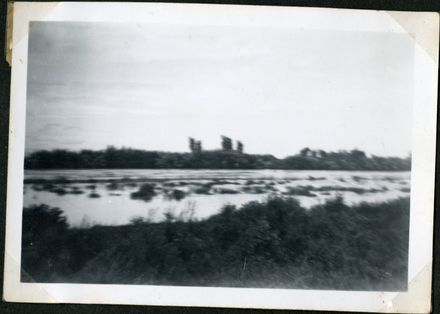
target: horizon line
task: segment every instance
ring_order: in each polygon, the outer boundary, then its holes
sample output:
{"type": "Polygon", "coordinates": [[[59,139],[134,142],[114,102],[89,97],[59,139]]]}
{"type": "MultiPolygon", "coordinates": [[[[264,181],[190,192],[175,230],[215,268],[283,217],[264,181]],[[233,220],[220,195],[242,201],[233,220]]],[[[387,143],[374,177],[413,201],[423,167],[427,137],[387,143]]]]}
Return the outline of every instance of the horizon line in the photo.
{"type": "MultiPolygon", "coordinates": [[[[284,159],[286,158],[300,155],[301,151],[307,149],[311,152],[339,153],[349,153],[354,151],[358,151],[364,153],[367,158],[377,157],[384,158],[392,158],[411,159],[412,153],[410,150],[405,156],[397,155],[379,155],[370,153],[358,148],[345,149],[331,150],[320,149],[307,147],[304,147],[300,150],[294,153],[281,157],[275,155],[270,153],[252,153],[244,151],[239,153],[236,149],[229,150],[224,150],[220,147],[212,149],[202,149],[201,153],[206,152],[224,152],[237,153],[249,155],[267,155],[272,156],[278,159],[284,159]]],[[[117,147],[113,145],[108,145],[104,148],[96,149],[85,148],[77,150],[74,150],[66,148],[38,149],[30,151],[25,151],[25,158],[32,154],[45,151],[47,152],[62,151],[66,151],[75,153],[79,153],[83,151],[91,151],[95,152],[100,151],[105,151],[109,149],[124,150],[135,150],[147,152],[175,153],[182,154],[194,154],[189,149],[186,151],[178,151],[162,150],[141,148],[120,146],[121,147],[117,147]]]]}

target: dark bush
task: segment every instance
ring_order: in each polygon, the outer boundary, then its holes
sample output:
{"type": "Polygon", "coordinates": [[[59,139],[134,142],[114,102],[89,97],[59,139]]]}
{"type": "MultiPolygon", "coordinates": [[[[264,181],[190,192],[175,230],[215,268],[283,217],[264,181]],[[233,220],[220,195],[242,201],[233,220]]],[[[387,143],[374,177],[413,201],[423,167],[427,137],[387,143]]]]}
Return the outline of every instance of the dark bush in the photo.
{"type": "Polygon", "coordinates": [[[84,194],[84,191],[79,189],[73,189],[68,193],[76,195],[84,194]]]}
{"type": "Polygon", "coordinates": [[[198,187],[194,189],[194,193],[199,194],[204,194],[206,195],[211,194],[210,191],[211,190],[210,186],[200,186],[202,187],[198,187]]]}
{"type": "Polygon", "coordinates": [[[290,187],[287,187],[285,192],[283,192],[283,194],[288,195],[295,196],[293,195],[304,196],[314,197],[317,196],[313,193],[310,192],[313,190],[313,187],[309,186],[300,186],[294,187],[288,186],[290,187]]]}
{"type": "Polygon", "coordinates": [[[186,197],[186,193],[183,191],[178,189],[174,189],[166,194],[169,199],[171,199],[179,201],[186,197]]]}
{"type": "Polygon", "coordinates": [[[240,192],[236,190],[235,189],[223,188],[216,188],[215,191],[216,193],[223,194],[237,194],[240,192]]]}
{"type": "Polygon", "coordinates": [[[154,187],[155,186],[149,183],[145,183],[140,186],[138,191],[136,192],[131,193],[131,198],[133,199],[137,199],[146,201],[150,201],[156,194],[154,187]]]}
{"type": "Polygon", "coordinates": [[[107,184],[106,185],[106,189],[112,191],[118,190],[122,189],[121,185],[116,182],[111,182],[107,184]]]}
{"type": "Polygon", "coordinates": [[[409,213],[409,198],[377,204],[364,203],[348,207],[340,197],[309,209],[302,208],[296,199],[272,197],[263,202],[250,202],[240,207],[226,206],[216,215],[201,221],[182,221],[170,213],[164,222],[154,223],[138,219],[129,225],[108,227],[101,226],[79,229],[68,228],[60,210],[45,207],[24,209],[23,230],[22,274],[27,273],[29,277],[21,276],[24,281],[34,280],[42,282],[124,283],[139,284],[250,287],[311,289],[403,291],[407,288],[409,213]]]}
{"type": "Polygon", "coordinates": [[[37,281],[54,280],[64,273],[64,261],[68,254],[66,244],[68,233],[68,225],[62,211],[58,208],[53,208],[43,204],[41,205],[28,207],[23,209],[22,240],[22,267],[21,276],[23,280],[37,281]]]}
{"type": "Polygon", "coordinates": [[[93,192],[89,194],[89,198],[100,198],[101,197],[100,194],[96,193],[97,192],[93,192]]]}

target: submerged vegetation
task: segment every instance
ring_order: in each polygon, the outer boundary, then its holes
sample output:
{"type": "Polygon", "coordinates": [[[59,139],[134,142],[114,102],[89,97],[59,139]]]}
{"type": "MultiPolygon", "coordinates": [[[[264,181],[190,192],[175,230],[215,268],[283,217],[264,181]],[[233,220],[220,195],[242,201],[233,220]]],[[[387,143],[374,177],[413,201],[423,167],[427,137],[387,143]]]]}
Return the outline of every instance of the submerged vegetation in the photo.
{"type": "MultiPolygon", "coordinates": [[[[32,190],[39,192],[49,192],[61,197],[67,195],[79,195],[87,193],[90,198],[98,198],[105,195],[118,196],[126,194],[133,200],[141,200],[145,202],[149,202],[157,197],[168,200],[178,201],[198,195],[245,194],[254,194],[279,195],[302,197],[312,197],[344,194],[351,193],[368,196],[377,193],[386,193],[390,189],[380,184],[371,185],[367,182],[368,178],[351,178],[355,183],[339,178],[338,181],[345,183],[330,185],[330,180],[323,185],[325,178],[315,178],[310,176],[306,178],[293,177],[283,180],[277,180],[273,178],[247,179],[225,179],[213,178],[201,180],[152,179],[145,177],[129,179],[130,178],[94,179],[95,184],[88,184],[90,179],[67,178],[61,177],[50,179],[29,178],[24,180],[25,185],[30,185],[32,190]],[[317,185],[311,185],[313,181],[322,181],[317,185]]],[[[401,194],[410,193],[409,181],[398,181],[392,189],[401,194]]],[[[380,180],[386,182],[395,182],[386,177],[380,180]]]]}
{"type": "Polygon", "coordinates": [[[131,198],[134,199],[138,199],[142,200],[147,201],[151,200],[156,194],[155,189],[153,184],[145,183],[146,184],[142,184],[137,192],[135,192],[131,193],[131,198]]]}
{"type": "Polygon", "coordinates": [[[365,170],[388,171],[403,171],[410,170],[411,164],[410,158],[368,156],[362,151],[358,150],[331,152],[320,150],[303,149],[299,154],[280,159],[270,155],[264,155],[246,154],[239,150],[233,150],[229,149],[183,153],[151,151],[110,147],[104,150],[82,150],[78,152],[63,150],[39,151],[29,154],[25,159],[25,169],[172,169],[297,169],[320,170],[365,170]]]}
{"type": "MultiPolygon", "coordinates": [[[[23,215],[22,259],[21,281],[139,284],[285,288],[368,290],[405,290],[407,282],[409,212],[409,197],[379,204],[363,203],[351,206],[346,205],[340,197],[306,210],[295,199],[288,197],[272,197],[263,202],[250,202],[238,208],[231,205],[224,206],[220,213],[204,220],[182,219],[167,212],[164,221],[155,223],[144,219],[133,219],[131,224],[120,226],[95,226],[84,228],[69,227],[61,209],[41,205],[24,208],[23,215]]],[[[153,189],[142,184],[138,192],[147,196],[153,189]]]]}

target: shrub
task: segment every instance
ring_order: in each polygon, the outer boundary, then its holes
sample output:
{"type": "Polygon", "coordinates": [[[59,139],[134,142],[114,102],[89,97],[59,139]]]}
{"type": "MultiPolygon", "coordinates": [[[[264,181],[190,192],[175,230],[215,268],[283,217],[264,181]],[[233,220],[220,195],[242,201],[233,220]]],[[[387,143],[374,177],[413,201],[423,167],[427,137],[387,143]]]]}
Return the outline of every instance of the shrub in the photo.
{"type": "Polygon", "coordinates": [[[313,190],[313,187],[309,186],[300,186],[294,187],[288,186],[283,194],[288,195],[292,195],[305,196],[314,197],[317,196],[309,191],[313,190]]]}
{"type": "Polygon", "coordinates": [[[61,187],[56,187],[58,188],[54,188],[51,190],[50,191],[60,196],[67,194],[68,192],[67,190],[61,187]]]}
{"type": "Polygon", "coordinates": [[[100,198],[101,197],[100,194],[96,193],[97,192],[93,192],[89,194],[89,198],[100,198]]]}
{"type": "Polygon", "coordinates": [[[23,267],[32,279],[43,282],[53,282],[116,283],[246,287],[398,291],[406,290],[407,280],[409,225],[409,198],[376,204],[364,203],[352,206],[346,205],[340,197],[308,209],[303,208],[294,198],[269,197],[265,202],[250,202],[238,208],[231,205],[224,206],[218,214],[201,221],[183,220],[169,212],[163,222],[155,223],[140,219],[134,219],[130,225],[109,227],[97,226],[86,229],[69,229],[59,210],[48,210],[47,206],[40,209],[24,210],[23,227],[23,267]]]}
{"type": "Polygon", "coordinates": [[[145,183],[140,186],[138,191],[136,192],[131,193],[131,198],[134,199],[138,199],[146,201],[150,201],[156,194],[154,187],[155,186],[149,183],[145,183]]]}
{"type": "Polygon", "coordinates": [[[198,187],[194,189],[194,193],[199,194],[203,194],[207,195],[212,193],[210,193],[211,187],[209,186],[201,186],[199,187],[198,187]]]}
{"type": "Polygon", "coordinates": [[[178,189],[174,189],[166,194],[169,199],[171,199],[179,201],[184,198],[185,198],[186,194],[184,191],[178,189]]]}
{"type": "Polygon", "coordinates": [[[23,209],[22,232],[22,269],[21,273],[22,279],[37,281],[51,280],[59,275],[59,273],[63,273],[64,266],[59,257],[60,252],[64,252],[66,238],[68,230],[68,225],[62,211],[58,208],[53,208],[42,204],[25,208],[23,209]]]}
{"type": "Polygon", "coordinates": [[[236,190],[235,189],[223,188],[222,188],[216,188],[215,191],[220,194],[237,194],[240,192],[236,190]]]}

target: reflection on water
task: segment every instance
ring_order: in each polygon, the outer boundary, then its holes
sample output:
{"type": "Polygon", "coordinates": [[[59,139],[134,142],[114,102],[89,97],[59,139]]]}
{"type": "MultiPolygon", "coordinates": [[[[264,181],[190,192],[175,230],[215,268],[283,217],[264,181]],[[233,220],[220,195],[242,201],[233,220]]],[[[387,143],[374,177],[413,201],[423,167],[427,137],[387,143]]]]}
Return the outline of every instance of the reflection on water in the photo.
{"type": "Polygon", "coordinates": [[[239,205],[252,201],[260,201],[270,195],[289,196],[298,199],[303,207],[309,207],[321,203],[340,194],[348,204],[363,202],[380,202],[410,195],[410,172],[316,171],[278,170],[131,170],[67,170],[25,171],[24,206],[42,203],[61,208],[65,213],[70,224],[74,226],[87,226],[95,224],[115,225],[129,223],[133,218],[140,217],[153,221],[163,220],[166,213],[185,219],[203,219],[216,213],[226,204],[239,205]]]}

